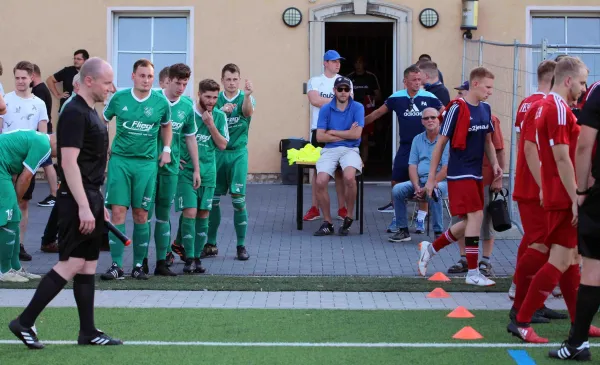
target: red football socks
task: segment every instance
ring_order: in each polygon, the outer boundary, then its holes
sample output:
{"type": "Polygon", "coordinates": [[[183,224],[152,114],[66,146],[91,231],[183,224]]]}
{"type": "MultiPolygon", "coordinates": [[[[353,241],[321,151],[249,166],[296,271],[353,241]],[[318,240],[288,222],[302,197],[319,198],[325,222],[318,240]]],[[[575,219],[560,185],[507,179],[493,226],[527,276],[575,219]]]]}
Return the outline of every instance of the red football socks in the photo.
{"type": "MultiPolygon", "coordinates": [[[[540,308],[561,279],[562,272],[548,262],[546,262],[533,278],[529,289],[520,309],[517,315],[517,322],[522,323],[530,323],[532,317],[536,310],[540,308]]],[[[517,290],[519,286],[517,282],[517,290]]]]}
{"type": "Polygon", "coordinates": [[[578,264],[574,265],[571,265],[563,274],[559,282],[560,288],[568,310],[570,317],[571,323],[575,322],[576,309],[577,297],[577,293],[579,288],[580,280],[580,268],[578,264]]]}
{"type": "Polygon", "coordinates": [[[436,239],[433,243],[433,249],[437,252],[447,246],[454,242],[458,241],[457,240],[452,234],[450,230],[448,230],[445,232],[436,239]]]}
{"type": "MultiPolygon", "coordinates": [[[[542,267],[548,260],[549,255],[532,248],[528,248],[517,262],[514,278],[516,286],[516,292],[513,307],[518,310],[520,309],[529,289],[533,277],[542,267]]],[[[522,251],[520,247],[518,251],[522,251]]]]}

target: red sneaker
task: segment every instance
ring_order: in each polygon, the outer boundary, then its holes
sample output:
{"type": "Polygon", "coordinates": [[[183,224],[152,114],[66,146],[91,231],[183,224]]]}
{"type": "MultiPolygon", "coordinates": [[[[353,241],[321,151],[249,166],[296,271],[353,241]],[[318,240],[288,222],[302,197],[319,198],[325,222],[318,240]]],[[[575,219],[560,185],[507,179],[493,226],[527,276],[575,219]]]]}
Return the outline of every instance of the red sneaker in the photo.
{"type": "Polygon", "coordinates": [[[341,207],[343,208],[338,209],[338,217],[336,217],[340,220],[344,220],[347,217],[348,213],[347,208],[345,207],[341,207]]]}
{"type": "Polygon", "coordinates": [[[303,218],[304,221],[313,221],[321,218],[320,212],[319,210],[316,206],[312,206],[308,211],[303,218]]]}
{"type": "Polygon", "coordinates": [[[519,338],[525,342],[530,343],[547,343],[549,342],[547,338],[542,338],[537,335],[532,327],[520,327],[511,321],[506,330],[514,336],[519,338]]]}
{"type": "Polygon", "coordinates": [[[599,328],[595,326],[591,325],[588,333],[589,337],[600,337],[600,328],[599,328]]]}

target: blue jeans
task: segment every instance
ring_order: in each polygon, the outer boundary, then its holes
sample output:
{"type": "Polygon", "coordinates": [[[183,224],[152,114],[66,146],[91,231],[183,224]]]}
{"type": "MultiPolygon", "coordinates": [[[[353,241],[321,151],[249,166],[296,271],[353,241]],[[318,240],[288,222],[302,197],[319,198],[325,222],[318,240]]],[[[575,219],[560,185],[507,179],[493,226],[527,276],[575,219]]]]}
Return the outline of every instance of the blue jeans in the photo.
{"type": "MultiPolygon", "coordinates": [[[[415,191],[411,181],[407,181],[402,183],[397,184],[393,187],[392,194],[394,203],[396,222],[398,228],[406,228],[408,227],[406,207],[406,199],[413,198],[415,191]]],[[[432,217],[433,228],[434,232],[443,232],[443,202],[441,198],[436,202],[432,199],[428,199],[430,217],[432,217]]],[[[442,193],[443,198],[447,197],[447,181],[438,183],[438,187],[442,193]]]]}

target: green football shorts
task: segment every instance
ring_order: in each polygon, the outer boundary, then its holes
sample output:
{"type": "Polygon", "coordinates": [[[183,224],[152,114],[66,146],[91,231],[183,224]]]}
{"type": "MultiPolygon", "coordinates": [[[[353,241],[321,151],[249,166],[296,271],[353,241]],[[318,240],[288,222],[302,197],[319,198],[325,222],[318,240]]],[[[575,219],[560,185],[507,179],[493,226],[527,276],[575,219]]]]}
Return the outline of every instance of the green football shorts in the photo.
{"type": "Polygon", "coordinates": [[[17,223],[21,221],[21,212],[18,203],[15,188],[10,177],[7,179],[1,176],[0,181],[0,227],[4,226],[10,222],[17,222],[17,223]]]}
{"type": "Polygon", "coordinates": [[[215,188],[213,187],[207,187],[201,186],[195,191],[191,182],[181,181],[185,179],[180,179],[177,188],[175,208],[177,212],[183,211],[185,209],[191,208],[210,211],[212,207],[212,200],[214,196],[215,188]]]}
{"type": "Polygon", "coordinates": [[[157,180],[158,162],[153,159],[149,160],[134,158],[127,158],[116,155],[112,155],[108,164],[108,175],[106,192],[105,205],[109,208],[114,205],[136,208],[141,208],[147,211],[151,208],[151,204],[154,196],[157,180]]]}
{"type": "Polygon", "coordinates": [[[246,196],[246,183],[248,171],[248,152],[247,147],[239,150],[227,150],[216,152],[216,169],[217,173],[215,193],[218,196],[227,194],[227,193],[246,196]]]}
{"type": "Polygon", "coordinates": [[[155,195],[155,199],[154,203],[159,203],[163,206],[171,206],[175,197],[177,189],[178,175],[164,175],[158,174],[157,179],[157,183],[155,195]]]}

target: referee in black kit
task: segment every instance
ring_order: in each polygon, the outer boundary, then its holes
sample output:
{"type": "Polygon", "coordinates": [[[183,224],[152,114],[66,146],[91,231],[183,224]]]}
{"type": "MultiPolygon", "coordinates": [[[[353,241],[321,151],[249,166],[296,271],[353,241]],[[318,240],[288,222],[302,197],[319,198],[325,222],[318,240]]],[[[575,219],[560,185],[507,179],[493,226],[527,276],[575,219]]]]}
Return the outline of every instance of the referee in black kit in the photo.
{"type": "Polygon", "coordinates": [[[59,240],[59,262],[44,276],[28,306],[17,319],[13,320],[9,325],[10,330],[30,349],[40,349],[45,346],[38,340],[34,324],[40,313],[64,287],[73,278],[73,291],[77,306],[80,322],[78,345],[120,345],[123,341],[111,337],[98,330],[94,323],[94,307],[95,275],[105,221],[109,221],[109,215],[103,204],[103,198],[100,188],[104,181],[107,162],[108,142],[108,130],[94,108],[96,103],[103,102],[112,86],[113,74],[111,66],[101,58],[90,58],[80,69],[80,90],[76,97],[66,106],[59,118],[57,129],[58,162],[61,167],[60,176],[62,183],[57,196],[59,240]]]}
{"type": "Polygon", "coordinates": [[[565,360],[591,360],[590,346],[588,340],[588,336],[591,323],[600,306],[600,156],[595,147],[600,138],[600,87],[592,87],[584,101],[584,105],[579,115],[578,122],[581,126],[577,147],[575,165],[576,169],[578,204],[578,245],[579,253],[582,257],[582,269],[576,307],[576,317],[569,333],[569,337],[559,349],[550,351],[549,357],[565,360]],[[593,176],[590,180],[590,170],[593,176]]]}

